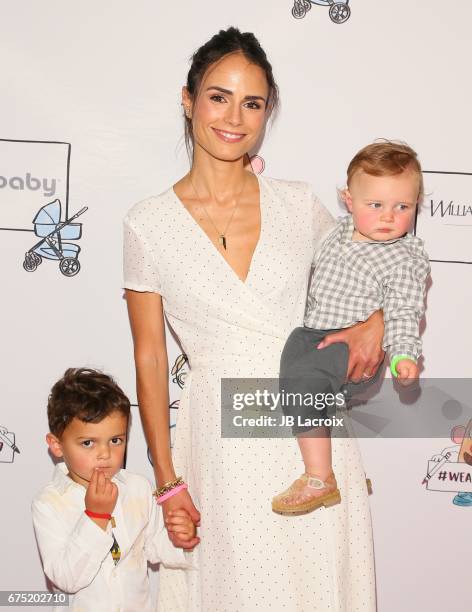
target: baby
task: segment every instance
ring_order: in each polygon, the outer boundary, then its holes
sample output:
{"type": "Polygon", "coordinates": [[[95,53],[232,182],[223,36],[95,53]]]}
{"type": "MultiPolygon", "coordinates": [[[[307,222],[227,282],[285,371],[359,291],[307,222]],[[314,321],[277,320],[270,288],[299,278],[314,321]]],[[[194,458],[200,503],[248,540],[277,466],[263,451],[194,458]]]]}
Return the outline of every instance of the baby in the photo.
{"type": "MultiPolygon", "coordinates": [[[[122,469],[125,453],[130,415],[130,402],[123,392],[109,376],[93,369],[69,369],[54,386],[48,401],[49,432],[46,437],[50,453],[63,461],[56,465],[53,478],[33,500],[32,509],[34,527],[45,574],[60,591],[70,594],[69,607],[71,611],[88,610],[134,612],[151,612],[156,606],[152,604],[146,562],[161,562],[168,567],[183,568],[191,567],[183,550],[172,546],[164,526],[161,509],[153,498],[150,484],[144,477],[122,469]]],[[[188,542],[195,536],[195,527],[186,511],[174,511],[168,518],[170,530],[176,532],[188,542]]]]}
{"type": "Polygon", "coordinates": [[[318,345],[326,335],[365,320],[375,311],[383,309],[385,325],[384,348],[388,355],[392,374],[404,385],[418,377],[417,360],[421,353],[419,323],[423,315],[425,287],[430,265],[421,240],[408,232],[414,221],[417,205],[423,194],[422,171],[415,152],[405,144],[384,141],[365,146],[350,162],[347,173],[347,187],[341,194],[350,214],[341,218],[315,255],[314,264],[315,268],[309,289],[303,327],[296,328],[289,337],[282,353],[280,371],[280,384],[283,392],[327,398],[323,410],[313,414],[315,407],[301,404],[283,407],[285,414],[294,417],[293,433],[297,438],[305,466],[305,473],[286,490],[272,499],[272,510],[289,514],[308,511],[340,503],[341,497],[332,468],[330,428],[323,424],[328,405],[337,404],[342,395],[361,390],[374,379],[367,376],[363,383],[346,385],[348,354],[347,345],[339,342],[317,351],[318,345]]]}

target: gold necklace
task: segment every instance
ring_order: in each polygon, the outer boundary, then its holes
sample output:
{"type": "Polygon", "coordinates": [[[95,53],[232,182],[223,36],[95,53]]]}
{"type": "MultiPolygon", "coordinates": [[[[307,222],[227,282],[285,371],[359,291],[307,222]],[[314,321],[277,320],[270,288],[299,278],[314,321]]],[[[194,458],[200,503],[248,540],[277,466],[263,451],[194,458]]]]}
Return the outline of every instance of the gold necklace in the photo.
{"type": "Polygon", "coordinates": [[[218,234],[218,238],[219,242],[226,251],[227,249],[227,242],[226,235],[229,227],[233,219],[236,210],[239,205],[242,194],[244,190],[245,185],[245,181],[243,182],[243,186],[237,198],[230,217],[223,232],[218,229],[208,212],[206,206],[203,205],[200,197],[197,191],[189,174],[189,179],[196,196],[197,200],[207,216],[210,222],[218,234]]]}

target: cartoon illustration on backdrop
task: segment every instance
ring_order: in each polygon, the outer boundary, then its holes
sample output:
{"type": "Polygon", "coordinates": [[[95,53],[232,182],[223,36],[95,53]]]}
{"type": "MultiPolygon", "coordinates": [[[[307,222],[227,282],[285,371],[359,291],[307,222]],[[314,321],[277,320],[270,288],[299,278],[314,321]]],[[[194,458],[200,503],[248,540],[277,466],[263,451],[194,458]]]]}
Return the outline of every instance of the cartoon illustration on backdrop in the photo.
{"type": "Polygon", "coordinates": [[[15,434],[7,430],[9,429],[1,425],[0,426],[0,463],[14,463],[15,453],[21,454],[18,447],[15,442],[15,434]]]}
{"type": "Polygon", "coordinates": [[[294,0],[294,4],[291,11],[294,18],[299,19],[304,18],[307,12],[311,9],[313,4],[320,6],[329,6],[329,16],[332,22],[336,24],[340,24],[344,23],[349,19],[351,12],[349,5],[349,0],[345,0],[341,2],[332,0],[294,0]]]}
{"type": "Polygon", "coordinates": [[[181,390],[184,385],[186,376],[188,372],[188,357],[184,354],[180,354],[176,359],[173,366],[171,370],[172,382],[177,384],[181,390]]]}
{"type": "MultiPolygon", "coordinates": [[[[40,240],[27,246],[22,264],[25,271],[34,273],[45,258],[58,263],[60,272],[67,277],[73,277],[81,270],[78,256],[81,248],[75,243],[82,237],[82,223],[73,222],[87,210],[86,205],[73,215],[69,216],[69,183],[71,148],[70,143],[50,141],[35,141],[0,139],[0,226],[0,230],[11,232],[32,232],[40,240]],[[33,222],[33,229],[26,228],[24,224],[33,222]]],[[[11,246],[6,245],[6,249],[11,253],[11,246]]]]}
{"type": "Polygon", "coordinates": [[[81,238],[82,230],[82,224],[72,222],[86,211],[89,207],[84,207],[71,217],[61,221],[62,209],[60,200],[56,199],[41,208],[33,220],[35,236],[42,238],[26,252],[22,267],[28,272],[34,272],[42,262],[43,258],[59,262],[59,268],[62,274],[68,277],[75,276],[80,270],[80,263],[78,259],[80,248],[77,244],[64,240],[77,240],[81,238]]]}
{"type": "Polygon", "coordinates": [[[472,419],[464,426],[455,426],[451,432],[451,439],[455,445],[443,449],[440,453],[435,455],[428,461],[427,472],[421,484],[426,484],[427,490],[457,493],[452,500],[454,505],[464,507],[472,507],[472,419]]]}

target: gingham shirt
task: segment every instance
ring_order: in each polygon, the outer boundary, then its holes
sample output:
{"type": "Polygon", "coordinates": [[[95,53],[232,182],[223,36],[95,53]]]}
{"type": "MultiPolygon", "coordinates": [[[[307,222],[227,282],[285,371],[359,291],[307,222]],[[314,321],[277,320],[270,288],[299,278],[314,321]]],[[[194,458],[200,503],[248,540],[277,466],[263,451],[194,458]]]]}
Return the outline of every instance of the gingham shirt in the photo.
{"type": "Polygon", "coordinates": [[[429,259],[424,250],[422,240],[410,234],[400,238],[383,242],[371,241],[352,241],[352,234],[354,229],[352,217],[348,215],[339,219],[336,226],[323,243],[315,255],[313,264],[315,268],[309,289],[304,324],[308,327],[321,330],[328,329],[348,328],[360,321],[364,321],[376,310],[383,309],[385,329],[383,346],[391,359],[397,355],[407,355],[416,361],[421,353],[421,341],[419,335],[419,323],[424,313],[424,300],[426,279],[430,271],[429,259]]]}

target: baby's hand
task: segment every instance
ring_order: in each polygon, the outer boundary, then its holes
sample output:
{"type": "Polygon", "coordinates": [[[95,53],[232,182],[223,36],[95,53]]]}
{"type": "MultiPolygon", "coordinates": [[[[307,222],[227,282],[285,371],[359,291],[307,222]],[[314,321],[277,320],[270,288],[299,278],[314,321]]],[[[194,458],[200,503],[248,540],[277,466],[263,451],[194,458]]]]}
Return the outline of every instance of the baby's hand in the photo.
{"type": "Polygon", "coordinates": [[[172,532],[178,534],[181,539],[187,541],[192,540],[196,534],[196,528],[188,512],[182,509],[168,511],[166,516],[165,521],[168,532],[172,532]]]}
{"type": "Polygon", "coordinates": [[[93,512],[101,514],[112,514],[115,507],[118,495],[118,487],[110,479],[106,477],[104,473],[98,469],[94,469],[85,497],[85,508],[93,512]]]}
{"type": "Polygon", "coordinates": [[[407,386],[413,383],[414,380],[418,378],[419,374],[419,368],[417,364],[413,361],[409,359],[403,359],[398,361],[396,365],[396,370],[398,374],[397,379],[402,386],[407,386]]]}

